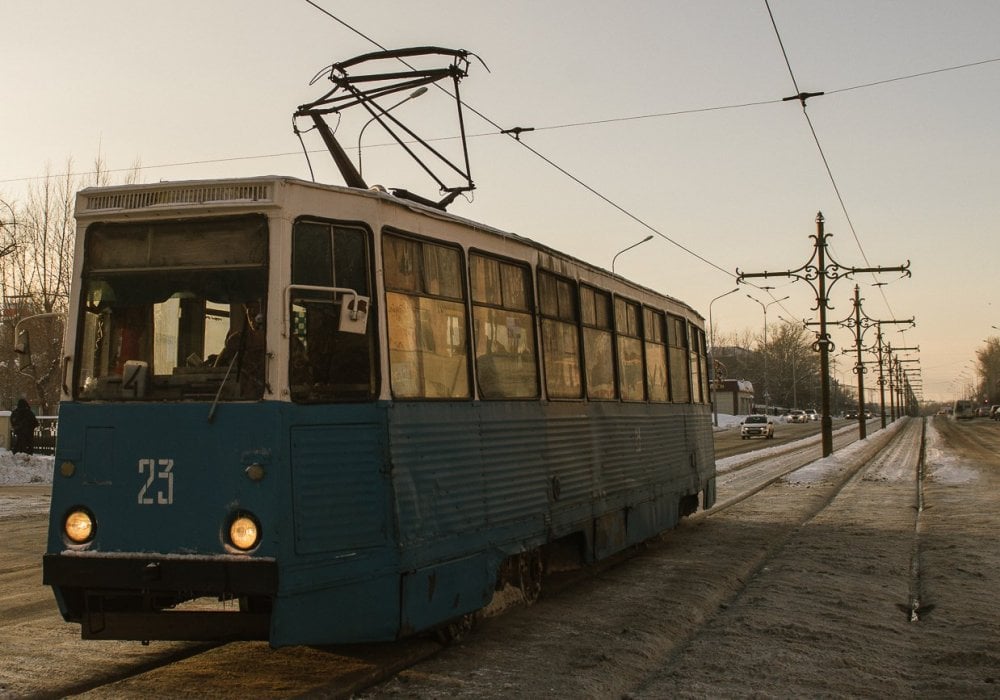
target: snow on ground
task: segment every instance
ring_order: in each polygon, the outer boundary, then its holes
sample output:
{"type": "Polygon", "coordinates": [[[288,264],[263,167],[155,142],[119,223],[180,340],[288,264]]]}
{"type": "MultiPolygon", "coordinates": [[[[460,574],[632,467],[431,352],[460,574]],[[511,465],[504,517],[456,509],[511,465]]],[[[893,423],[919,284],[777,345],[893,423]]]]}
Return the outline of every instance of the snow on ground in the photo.
{"type": "Polygon", "coordinates": [[[45,513],[49,510],[50,499],[48,486],[52,481],[54,459],[52,456],[15,454],[0,447],[0,518],[22,516],[45,513]]]}
{"type": "Polygon", "coordinates": [[[38,483],[52,483],[54,457],[45,455],[26,455],[22,453],[14,454],[7,450],[0,448],[0,485],[38,483]]]}
{"type": "MultiPolygon", "coordinates": [[[[816,460],[804,466],[786,477],[784,481],[794,484],[805,484],[822,482],[846,466],[854,462],[860,454],[874,444],[884,444],[904,426],[904,421],[897,421],[890,424],[883,430],[878,430],[864,439],[857,440],[827,457],[816,460]]],[[[856,430],[856,426],[852,425],[840,430],[856,430]]]]}
{"type": "Polygon", "coordinates": [[[978,471],[961,460],[958,452],[943,449],[941,436],[934,425],[934,421],[927,421],[925,456],[925,474],[936,482],[946,484],[960,484],[975,481],[978,477],[978,471]]]}

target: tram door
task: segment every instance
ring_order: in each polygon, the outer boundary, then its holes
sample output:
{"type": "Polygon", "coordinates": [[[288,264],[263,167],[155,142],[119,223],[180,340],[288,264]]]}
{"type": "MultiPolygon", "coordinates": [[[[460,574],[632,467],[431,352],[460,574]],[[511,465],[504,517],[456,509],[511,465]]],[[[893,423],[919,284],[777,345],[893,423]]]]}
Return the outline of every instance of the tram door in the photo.
{"type": "Polygon", "coordinates": [[[363,229],[314,220],[298,220],[293,232],[292,283],[289,295],[289,377],[291,400],[299,406],[292,432],[293,499],[296,551],[301,554],[344,551],[383,545],[387,536],[387,476],[382,464],[384,435],[374,404],[376,388],[375,316],[368,307],[372,298],[369,261],[370,235],[363,229]]]}

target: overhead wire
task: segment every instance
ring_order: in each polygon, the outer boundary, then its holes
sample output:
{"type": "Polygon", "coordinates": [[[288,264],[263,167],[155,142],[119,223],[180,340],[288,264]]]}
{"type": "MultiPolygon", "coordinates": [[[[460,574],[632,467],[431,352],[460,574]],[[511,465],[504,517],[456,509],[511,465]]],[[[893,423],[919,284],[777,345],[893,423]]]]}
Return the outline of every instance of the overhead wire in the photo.
{"type": "MultiPolygon", "coordinates": [[[[519,133],[513,133],[504,130],[502,126],[482,112],[463,100],[462,105],[471,112],[482,119],[502,133],[506,133],[510,138],[539,158],[626,216],[661,238],[731,278],[735,279],[734,273],[720,266],[688,247],[675,240],[582,180],[537,150],[519,139],[519,133]]],[[[385,50],[384,46],[311,0],[303,0],[379,48],[385,50]]],[[[401,58],[396,59],[411,69],[414,68],[401,58]]],[[[435,86],[449,94],[445,87],[435,86]]]]}
{"type": "MultiPolygon", "coordinates": [[[[797,97],[800,101],[803,114],[843,214],[861,255],[868,268],[873,267],[868,258],[830,164],[806,107],[807,97],[829,94],[825,92],[809,95],[800,91],[796,77],[779,29],[770,5],[770,0],[764,0],[765,5],[797,97]]],[[[879,292],[888,309],[891,317],[897,317],[884,290],[880,285],[879,292]]],[[[900,80],[912,77],[918,77],[957,68],[953,67],[936,71],[930,71],[899,78],[900,80]]],[[[868,87],[892,81],[887,80],[870,83],[860,87],[868,87]]],[[[971,65],[979,65],[992,61],[981,61],[971,65]]],[[[835,92],[843,92],[847,89],[840,89],[835,92]]]]}
{"type": "MultiPolygon", "coordinates": [[[[523,141],[518,136],[507,131],[508,135],[538,158],[649,231],[708,265],[732,278],[734,274],[659,230],[523,141]]],[[[676,116],[775,104],[783,100],[774,99],[706,107],[533,127],[534,131],[552,130],[676,116]]],[[[806,107],[806,98],[801,99],[802,111],[842,211],[861,254],[867,265],[871,266],[823,147],[806,107]]],[[[825,91],[827,95],[874,87],[890,83],[999,62],[1000,58],[992,58],[825,91]]],[[[290,156],[296,152],[280,153],[212,159],[143,166],[143,169],[163,168],[290,156]]],[[[380,49],[386,50],[385,46],[312,0],[303,0],[308,4],[345,28],[380,49]]],[[[764,1],[791,80],[797,95],[802,95],[778,26],[768,0],[764,1]]],[[[464,101],[464,106],[503,134],[505,130],[492,119],[464,101]]],[[[0,180],[0,184],[38,179],[28,177],[0,180]]],[[[129,171],[134,168],[108,169],[106,173],[129,171]]],[[[880,288],[883,299],[892,312],[884,291],[880,288]]],[[[474,137],[499,135],[490,133],[470,135],[474,137]]]]}

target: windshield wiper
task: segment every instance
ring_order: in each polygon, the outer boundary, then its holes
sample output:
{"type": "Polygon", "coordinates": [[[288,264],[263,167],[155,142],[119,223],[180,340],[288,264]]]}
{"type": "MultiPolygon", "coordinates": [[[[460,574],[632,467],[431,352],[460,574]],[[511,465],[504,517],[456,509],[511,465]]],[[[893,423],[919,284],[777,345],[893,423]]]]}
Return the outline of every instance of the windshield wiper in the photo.
{"type": "Polygon", "coordinates": [[[239,348],[234,354],[227,367],[225,375],[220,384],[207,417],[207,422],[212,423],[223,391],[227,383],[233,368],[241,354],[243,348],[239,348]]]}

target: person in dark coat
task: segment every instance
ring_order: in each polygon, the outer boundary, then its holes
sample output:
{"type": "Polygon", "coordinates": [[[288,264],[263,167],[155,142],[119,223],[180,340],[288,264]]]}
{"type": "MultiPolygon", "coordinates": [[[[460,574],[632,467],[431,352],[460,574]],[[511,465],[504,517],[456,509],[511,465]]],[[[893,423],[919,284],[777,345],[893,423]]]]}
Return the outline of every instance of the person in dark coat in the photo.
{"type": "Polygon", "coordinates": [[[22,398],[18,402],[16,407],[10,416],[10,423],[14,436],[13,453],[21,452],[29,455],[33,454],[34,431],[38,425],[38,421],[26,400],[22,398]]]}

